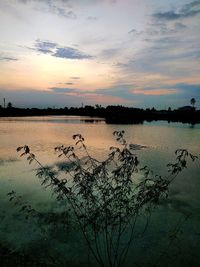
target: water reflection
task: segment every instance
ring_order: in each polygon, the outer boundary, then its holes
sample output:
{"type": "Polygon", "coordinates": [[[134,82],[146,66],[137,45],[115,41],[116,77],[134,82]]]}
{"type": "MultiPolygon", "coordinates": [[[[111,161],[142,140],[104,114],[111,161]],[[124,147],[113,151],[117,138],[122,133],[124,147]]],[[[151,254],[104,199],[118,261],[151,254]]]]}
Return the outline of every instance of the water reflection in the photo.
{"type": "Polygon", "coordinates": [[[54,123],[73,123],[77,124],[84,123],[105,123],[105,119],[103,118],[94,117],[84,116],[33,116],[31,117],[4,117],[0,118],[0,123],[10,122],[14,123],[19,122],[39,122],[43,123],[47,122],[54,123]]]}
{"type": "MultiPolygon", "coordinates": [[[[8,201],[6,194],[13,189],[23,196],[24,200],[31,203],[36,209],[45,214],[50,210],[52,214],[59,209],[50,191],[41,187],[40,182],[35,176],[34,169],[38,166],[34,165],[29,166],[25,160],[21,160],[15,150],[20,145],[28,144],[42,162],[51,166],[55,166],[62,171],[71,166],[65,164],[63,159],[58,160],[57,154],[54,153],[54,147],[64,144],[69,145],[73,144],[72,135],[80,132],[85,138],[88,149],[91,154],[99,159],[105,158],[109,152],[109,146],[117,146],[112,135],[113,131],[118,130],[125,130],[127,141],[133,143],[133,149],[135,149],[141,164],[150,166],[157,174],[166,175],[167,171],[166,164],[173,161],[175,148],[187,148],[195,154],[200,154],[200,128],[198,124],[191,128],[189,124],[167,123],[160,122],[150,123],[147,122],[142,125],[108,125],[102,119],[86,117],[81,118],[76,116],[47,116],[49,117],[4,118],[0,118],[0,185],[1,189],[0,194],[0,214],[1,224],[0,239],[19,246],[27,247],[27,250],[36,250],[41,249],[41,254],[50,253],[56,255],[55,247],[60,251],[66,251],[61,256],[66,255],[73,258],[78,254],[83,253],[83,247],[79,247],[80,237],[78,233],[73,233],[73,236],[67,233],[68,243],[64,245],[62,233],[58,231],[54,232],[49,228],[45,237],[37,230],[35,225],[20,218],[18,210],[13,211],[14,209],[8,201]],[[42,250],[42,246],[46,248],[46,252],[42,250]],[[72,247],[77,249],[68,249],[72,247]]],[[[154,241],[160,240],[167,231],[167,227],[176,221],[177,217],[181,214],[193,213],[192,219],[187,225],[182,237],[188,245],[192,247],[193,242],[199,242],[199,236],[196,235],[200,220],[199,216],[200,212],[199,204],[200,202],[200,183],[199,178],[200,168],[199,163],[187,169],[176,180],[170,192],[169,199],[161,203],[161,209],[155,216],[152,226],[153,230],[157,230],[157,234],[148,237],[142,245],[138,243],[138,247],[145,246],[147,243],[152,245],[154,241]],[[166,229],[162,230],[165,224],[166,229]]]]}

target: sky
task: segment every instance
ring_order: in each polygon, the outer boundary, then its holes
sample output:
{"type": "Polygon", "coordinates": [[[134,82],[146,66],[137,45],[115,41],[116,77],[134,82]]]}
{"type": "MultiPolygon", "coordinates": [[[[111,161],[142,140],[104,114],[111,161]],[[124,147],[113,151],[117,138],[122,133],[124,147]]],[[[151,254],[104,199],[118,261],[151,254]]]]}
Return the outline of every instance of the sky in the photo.
{"type": "Polygon", "coordinates": [[[175,108],[186,105],[190,105],[190,99],[195,97],[198,109],[200,105],[200,0],[61,0],[0,0],[0,105],[3,105],[3,99],[17,107],[66,107],[99,104],[103,106],[112,105],[120,105],[134,107],[165,109],[169,107],[175,108]]]}

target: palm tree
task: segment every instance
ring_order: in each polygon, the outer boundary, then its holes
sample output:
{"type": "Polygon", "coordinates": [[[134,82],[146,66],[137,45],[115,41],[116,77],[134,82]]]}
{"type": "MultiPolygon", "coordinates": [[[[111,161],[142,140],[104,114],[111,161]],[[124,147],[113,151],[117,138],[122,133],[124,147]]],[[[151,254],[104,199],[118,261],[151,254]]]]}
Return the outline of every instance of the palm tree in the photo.
{"type": "Polygon", "coordinates": [[[196,102],[195,98],[191,98],[190,102],[194,109],[194,107],[196,102]]]}

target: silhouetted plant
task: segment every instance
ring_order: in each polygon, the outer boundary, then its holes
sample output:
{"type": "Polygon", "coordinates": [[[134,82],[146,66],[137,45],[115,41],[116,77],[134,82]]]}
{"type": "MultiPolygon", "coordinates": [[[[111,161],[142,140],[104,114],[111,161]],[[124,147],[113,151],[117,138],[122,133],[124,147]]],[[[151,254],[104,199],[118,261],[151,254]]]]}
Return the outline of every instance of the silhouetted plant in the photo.
{"type": "MultiPolygon", "coordinates": [[[[140,166],[139,160],[134,150],[135,146],[127,143],[124,137],[124,131],[115,131],[113,134],[118,143],[118,147],[111,147],[108,157],[104,160],[100,161],[90,155],[84,142],[84,139],[81,134],[74,134],[75,146],[60,146],[55,148],[55,151],[59,153],[58,157],[64,157],[66,160],[66,167],[62,169],[66,178],[59,178],[60,172],[51,168],[43,166],[38,160],[27,145],[18,147],[17,151],[23,151],[22,156],[27,156],[30,165],[34,160],[39,166],[36,172],[37,177],[41,180],[42,185],[49,186],[53,191],[58,201],[67,200],[68,205],[72,210],[81,231],[84,237],[90,252],[96,261],[101,266],[124,266],[127,255],[131,244],[137,236],[141,236],[146,231],[151,213],[158,203],[160,199],[168,197],[168,192],[169,186],[179,173],[187,167],[187,159],[194,161],[198,158],[184,149],[180,149],[176,150],[176,162],[168,164],[168,173],[165,178],[155,174],[148,166],[140,166]],[[148,214],[146,223],[141,233],[136,232],[136,224],[140,216],[148,214]],[[125,236],[128,237],[125,241],[125,236]]],[[[25,206],[21,207],[29,213],[33,212],[30,207],[25,206]]],[[[10,197],[15,197],[15,191],[11,192],[10,197]]]]}

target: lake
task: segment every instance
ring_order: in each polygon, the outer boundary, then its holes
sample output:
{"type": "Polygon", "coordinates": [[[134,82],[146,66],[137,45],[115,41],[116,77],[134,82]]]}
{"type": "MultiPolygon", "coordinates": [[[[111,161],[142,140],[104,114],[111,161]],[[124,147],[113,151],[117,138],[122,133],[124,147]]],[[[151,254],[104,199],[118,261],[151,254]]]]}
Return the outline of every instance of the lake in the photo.
{"type": "MultiPolygon", "coordinates": [[[[79,133],[83,135],[89,152],[100,160],[104,159],[109,152],[109,147],[117,145],[113,135],[113,131],[125,130],[125,137],[128,142],[139,146],[136,152],[140,161],[143,166],[147,165],[160,175],[167,175],[166,164],[175,160],[174,151],[179,148],[187,149],[195,155],[200,155],[200,124],[194,125],[177,123],[155,122],[133,125],[122,125],[106,124],[103,119],[86,117],[70,116],[46,116],[44,117],[22,117],[0,118],[0,220],[0,237],[1,243],[8,245],[14,250],[22,250],[31,253],[40,258],[47,258],[50,253],[53,259],[60,255],[61,261],[73,262],[74,266],[87,266],[84,245],[80,240],[80,234],[67,230],[65,239],[61,231],[54,232],[47,227],[39,230],[34,220],[25,220],[19,213],[19,208],[9,201],[7,193],[13,190],[21,197],[25,203],[31,203],[39,212],[58,211],[60,208],[48,188],[41,187],[40,182],[35,176],[34,171],[36,167],[35,163],[30,165],[24,158],[20,158],[15,148],[27,144],[42,163],[52,166],[61,161],[54,151],[54,147],[61,145],[74,145],[73,135],[79,133]]],[[[199,266],[200,262],[199,250],[200,244],[200,160],[189,164],[187,169],[176,179],[170,189],[169,198],[163,203],[158,208],[153,214],[149,228],[144,238],[138,242],[136,248],[131,247],[127,266],[134,266],[134,262],[140,262],[141,266],[147,265],[155,259],[168,243],[170,237],[176,224],[190,213],[190,217],[181,226],[181,231],[175,241],[170,248],[170,254],[164,256],[162,266],[199,266]],[[144,255],[143,263],[138,258],[142,251],[144,255]]]]}

